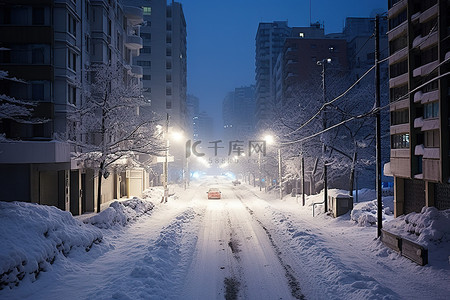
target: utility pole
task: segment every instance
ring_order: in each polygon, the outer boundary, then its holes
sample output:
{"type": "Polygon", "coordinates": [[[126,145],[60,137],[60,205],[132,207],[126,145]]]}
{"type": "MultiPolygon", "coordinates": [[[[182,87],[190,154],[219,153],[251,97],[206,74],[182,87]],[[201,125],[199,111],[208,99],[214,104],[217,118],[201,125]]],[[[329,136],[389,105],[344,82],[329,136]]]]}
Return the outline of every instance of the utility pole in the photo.
{"type": "MultiPolygon", "coordinates": [[[[322,115],[322,122],[323,130],[327,129],[326,128],[326,76],[326,65],[327,63],[331,63],[331,59],[329,58],[317,62],[317,64],[322,66],[322,79],[323,97],[323,101],[324,105],[322,115]]],[[[323,145],[322,150],[323,162],[323,166],[324,194],[324,212],[326,213],[328,212],[327,179],[327,174],[326,157],[325,159],[326,151],[326,147],[324,135],[322,132],[322,141],[323,145]]]]}
{"type": "Polygon", "coordinates": [[[262,178],[261,163],[261,154],[259,151],[258,155],[259,154],[258,160],[259,174],[259,189],[261,192],[262,188],[262,180],[261,176],[262,178]]]}
{"type": "Polygon", "coordinates": [[[163,183],[164,193],[162,198],[161,203],[166,203],[168,199],[168,165],[169,145],[169,138],[168,134],[169,128],[169,115],[167,112],[166,117],[166,122],[165,135],[166,141],[165,158],[163,168],[163,183]]]}
{"type": "Polygon", "coordinates": [[[281,148],[278,148],[278,165],[279,179],[280,193],[279,191],[280,196],[280,200],[282,200],[282,169],[281,152],[281,148]]]}
{"type": "Polygon", "coordinates": [[[301,162],[302,168],[301,167],[302,175],[302,205],[305,206],[305,174],[304,157],[302,152],[301,162]]]}
{"type": "Polygon", "coordinates": [[[376,117],[376,179],[377,201],[377,237],[381,237],[382,221],[382,202],[381,179],[381,128],[380,109],[380,78],[379,61],[380,57],[379,48],[379,15],[376,15],[375,22],[375,85],[376,117]]]}

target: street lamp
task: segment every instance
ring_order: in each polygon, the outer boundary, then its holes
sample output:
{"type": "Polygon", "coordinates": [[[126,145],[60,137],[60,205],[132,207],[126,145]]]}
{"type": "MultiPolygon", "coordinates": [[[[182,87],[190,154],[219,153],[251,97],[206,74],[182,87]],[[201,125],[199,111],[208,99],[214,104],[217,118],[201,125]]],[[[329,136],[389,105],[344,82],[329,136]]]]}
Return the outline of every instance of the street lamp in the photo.
{"type": "MultiPolygon", "coordinates": [[[[321,61],[317,61],[317,65],[321,65],[322,67],[322,77],[323,99],[323,105],[324,103],[322,114],[322,120],[323,130],[327,129],[326,128],[326,76],[325,78],[326,72],[326,66],[327,64],[331,64],[331,58],[326,58],[328,59],[322,59],[321,61]]],[[[322,133],[322,140],[323,148],[322,146],[323,163],[324,185],[324,208],[326,214],[328,210],[327,191],[327,163],[325,158],[326,148],[324,133],[322,133]]]]}
{"type": "MultiPolygon", "coordinates": [[[[278,158],[278,172],[279,178],[278,177],[279,184],[280,193],[279,191],[280,199],[281,201],[282,197],[282,168],[281,153],[281,149],[279,146],[277,150],[278,158]]],[[[273,135],[267,134],[264,138],[266,144],[271,145],[275,144],[275,138],[273,135]]]]}

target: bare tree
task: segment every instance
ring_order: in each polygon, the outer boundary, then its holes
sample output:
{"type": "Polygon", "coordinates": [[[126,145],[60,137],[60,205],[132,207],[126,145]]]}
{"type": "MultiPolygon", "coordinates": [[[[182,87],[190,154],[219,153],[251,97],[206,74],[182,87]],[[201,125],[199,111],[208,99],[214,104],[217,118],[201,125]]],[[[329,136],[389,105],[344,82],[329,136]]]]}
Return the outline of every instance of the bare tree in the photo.
{"type": "Polygon", "coordinates": [[[107,178],[109,174],[108,170],[114,163],[123,158],[137,158],[144,155],[160,155],[164,149],[160,136],[162,132],[157,127],[158,118],[153,114],[141,114],[140,109],[149,105],[141,95],[141,91],[137,83],[127,76],[124,68],[118,65],[95,65],[88,72],[91,82],[87,87],[83,87],[83,93],[79,107],[74,113],[70,121],[73,122],[74,131],[68,138],[75,147],[74,157],[80,159],[97,170],[98,176],[97,211],[100,211],[102,177],[107,178]]]}

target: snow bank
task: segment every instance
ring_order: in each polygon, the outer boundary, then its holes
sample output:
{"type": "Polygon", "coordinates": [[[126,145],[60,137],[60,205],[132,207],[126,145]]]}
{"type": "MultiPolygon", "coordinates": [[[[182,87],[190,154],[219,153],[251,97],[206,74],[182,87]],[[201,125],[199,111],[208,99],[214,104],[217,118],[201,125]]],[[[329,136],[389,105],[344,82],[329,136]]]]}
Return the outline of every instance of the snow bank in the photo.
{"type": "MultiPolygon", "coordinates": [[[[376,225],[377,219],[377,208],[378,210],[377,200],[370,201],[354,204],[353,210],[350,215],[351,219],[356,222],[360,226],[369,226],[376,225]]],[[[393,196],[383,197],[382,202],[383,200],[383,213],[382,217],[385,221],[387,215],[392,217],[393,211],[393,196]]]]}
{"type": "Polygon", "coordinates": [[[384,224],[384,228],[388,231],[418,243],[426,247],[443,243],[448,243],[450,247],[450,209],[440,211],[434,207],[424,207],[420,213],[411,213],[397,218],[384,224]]]}
{"type": "Polygon", "coordinates": [[[84,223],[94,225],[100,228],[109,228],[115,225],[119,225],[124,226],[130,222],[135,220],[139,217],[147,213],[153,209],[154,205],[152,202],[135,197],[129,200],[121,201],[116,201],[112,202],[108,208],[104,210],[97,214],[83,220],[84,223]]]}
{"type": "Polygon", "coordinates": [[[56,207],[20,202],[0,202],[0,241],[0,289],[16,286],[24,279],[35,280],[41,271],[46,271],[59,255],[67,256],[74,247],[84,248],[87,253],[93,244],[101,241],[103,236],[100,230],[92,226],[84,224],[73,218],[70,212],[62,211],[56,207]]]}

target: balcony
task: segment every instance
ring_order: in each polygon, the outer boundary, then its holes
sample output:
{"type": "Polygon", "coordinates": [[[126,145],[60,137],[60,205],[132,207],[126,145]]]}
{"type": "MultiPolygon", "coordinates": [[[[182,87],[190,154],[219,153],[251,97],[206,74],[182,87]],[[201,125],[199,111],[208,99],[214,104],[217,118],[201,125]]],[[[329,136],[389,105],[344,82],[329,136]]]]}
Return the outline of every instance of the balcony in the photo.
{"type": "Polygon", "coordinates": [[[134,76],[138,78],[142,78],[143,76],[143,68],[140,66],[135,65],[131,65],[131,72],[133,75],[134,76]]]}
{"type": "Polygon", "coordinates": [[[70,162],[70,147],[68,143],[66,143],[55,141],[20,141],[18,142],[2,143],[1,149],[2,153],[0,157],[0,163],[59,163],[70,162]]]}
{"type": "Polygon", "coordinates": [[[128,35],[126,38],[125,46],[130,49],[133,50],[135,50],[143,48],[143,41],[141,37],[134,35],[128,35]]]}
{"type": "Polygon", "coordinates": [[[431,7],[422,13],[421,14],[419,20],[420,23],[424,23],[428,21],[432,18],[438,15],[438,4],[435,4],[435,5],[431,7]]]}
{"type": "Polygon", "coordinates": [[[413,77],[424,76],[428,75],[438,67],[439,63],[438,61],[434,61],[427,64],[421,66],[413,70],[413,77]]]}
{"type": "Polygon", "coordinates": [[[123,7],[124,13],[125,15],[128,20],[133,26],[136,25],[141,24],[143,21],[143,9],[136,7],[129,6],[125,6],[123,7]]]}
{"type": "Polygon", "coordinates": [[[389,63],[390,65],[398,62],[404,59],[408,54],[408,48],[406,47],[396,52],[389,57],[389,63]]]}
{"type": "Polygon", "coordinates": [[[418,117],[420,118],[416,118],[414,121],[414,128],[422,128],[422,127],[424,123],[423,117],[418,117]]]}
{"type": "Polygon", "coordinates": [[[388,39],[390,41],[398,37],[406,32],[408,25],[407,21],[404,22],[398,26],[394,28],[388,32],[387,31],[388,39]]]}
{"type": "Polygon", "coordinates": [[[439,118],[435,118],[431,119],[427,119],[423,120],[423,124],[421,128],[422,131],[436,130],[440,128],[440,125],[439,118]]]}
{"type": "Polygon", "coordinates": [[[408,73],[406,73],[401,75],[400,75],[396,77],[390,79],[389,82],[389,87],[392,88],[403,85],[404,84],[408,82],[408,73]]]}
{"type": "Polygon", "coordinates": [[[435,101],[439,99],[439,90],[435,90],[430,92],[424,93],[420,91],[416,92],[414,95],[414,103],[416,103],[420,102],[421,104],[425,104],[429,102],[435,101]]]}
{"type": "Polygon", "coordinates": [[[412,45],[413,48],[417,48],[424,49],[429,47],[437,43],[438,41],[438,32],[436,31],[424,37],[423,37],[420,35],[414,38],[412,45]]]}
{"type": "Polygon", "coordinates": [[[407,5],[408,0],[400,0],[391,7],[388,12],[388,18],[391,18],[396,15],[404,9],[407,5]]]}

